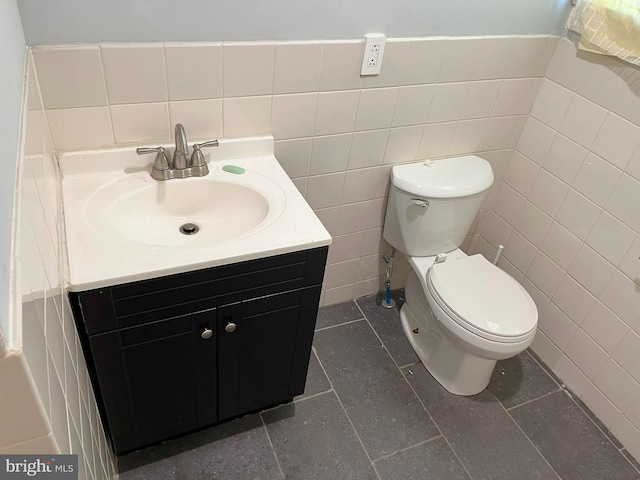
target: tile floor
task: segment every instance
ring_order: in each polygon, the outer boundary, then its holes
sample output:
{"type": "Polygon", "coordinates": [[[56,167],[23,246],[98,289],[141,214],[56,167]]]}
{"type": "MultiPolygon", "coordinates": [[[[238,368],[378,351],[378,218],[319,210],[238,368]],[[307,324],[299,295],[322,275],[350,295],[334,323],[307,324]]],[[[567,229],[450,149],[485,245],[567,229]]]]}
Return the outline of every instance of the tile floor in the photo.
{"type": "Polygon", "coordinates": [[[294,402],[121,457],[119,464],[121,480],[203,479],[240,480],[265,479],[334,480],[363,479],[399,480],[404,479],[544,479],[609,480],[640,479],[639,466],[615,439],[609,436],[583,405],[577,401],[527,352],[498,364],[488,389],[473,397],[451,396],[422,367],[402,332],[397,311],[379,307],[379,297],[368,297],[320,309],[305,395],[296,398],[294,402]]]}

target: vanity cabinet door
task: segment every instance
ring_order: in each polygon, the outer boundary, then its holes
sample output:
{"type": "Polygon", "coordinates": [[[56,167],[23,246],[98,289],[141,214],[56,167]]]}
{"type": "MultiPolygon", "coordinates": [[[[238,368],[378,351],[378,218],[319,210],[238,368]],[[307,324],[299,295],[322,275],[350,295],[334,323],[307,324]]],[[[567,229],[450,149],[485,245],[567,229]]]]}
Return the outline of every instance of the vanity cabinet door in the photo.
{"type": "Polygon", "coordinates": [[[220,307],[218,311],[219,421],[289,400],[303,392],[308,365],[320,291],[320,286],[316,286],[248,300],[220,307]]]}
{"type": "Polygon", "coordinates": [[[122,453],[217,421],[217,392],[215,323],[216,319],[215,309],[205,311],[93,336],[89,339],[95,360],[98,380],[116,452],[122,453]]]}

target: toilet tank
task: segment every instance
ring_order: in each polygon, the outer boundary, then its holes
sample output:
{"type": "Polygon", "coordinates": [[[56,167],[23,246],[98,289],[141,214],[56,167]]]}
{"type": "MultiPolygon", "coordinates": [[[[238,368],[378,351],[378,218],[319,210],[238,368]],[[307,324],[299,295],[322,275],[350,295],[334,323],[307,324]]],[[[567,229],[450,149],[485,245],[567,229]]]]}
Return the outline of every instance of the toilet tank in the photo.
{"type": "Polygon", "coordinates": [[[494,179],[490,164],[485,160],[473,155],[435,161],[393,166],[391,174],[391,185],[383,233],[385,240],[398,250],[410,256],[429,256],[454,250],[461,245],[475,218],[494,179]]]}

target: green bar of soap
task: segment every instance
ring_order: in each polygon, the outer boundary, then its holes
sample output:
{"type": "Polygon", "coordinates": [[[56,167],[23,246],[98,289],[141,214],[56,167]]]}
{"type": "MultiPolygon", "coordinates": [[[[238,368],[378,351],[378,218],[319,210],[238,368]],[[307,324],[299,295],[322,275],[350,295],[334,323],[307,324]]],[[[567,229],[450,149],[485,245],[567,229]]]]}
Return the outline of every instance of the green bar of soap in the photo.
{"type": "Polygon", "coordinates": [[[237,174],[241,174],[245,173],[245,169],[241,167],[233,165],[226,165],[222,167],[222,170],[227,172],[230,173],[237,174]]]}

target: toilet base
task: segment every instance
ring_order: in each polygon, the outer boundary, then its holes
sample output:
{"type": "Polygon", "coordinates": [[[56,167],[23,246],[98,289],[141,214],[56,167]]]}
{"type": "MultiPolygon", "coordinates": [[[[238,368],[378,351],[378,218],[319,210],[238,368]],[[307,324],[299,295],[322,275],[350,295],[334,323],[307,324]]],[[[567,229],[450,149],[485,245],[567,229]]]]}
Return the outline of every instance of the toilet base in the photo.
{"type": "MultiPolygon", "coordinates": [[[[461,350],[448,339],[438,328],[435,319],[415,315],[409,303],[405,303],[400,312],[401,322],[404,332],[413,348],[423,364],[432,376],[450,393],[467,396],[477,394],[484,390],[488,385],[497,360],[484,359],[461,350]]],[[[429,309],[429,314],[434,315],[429,309]]]]}

